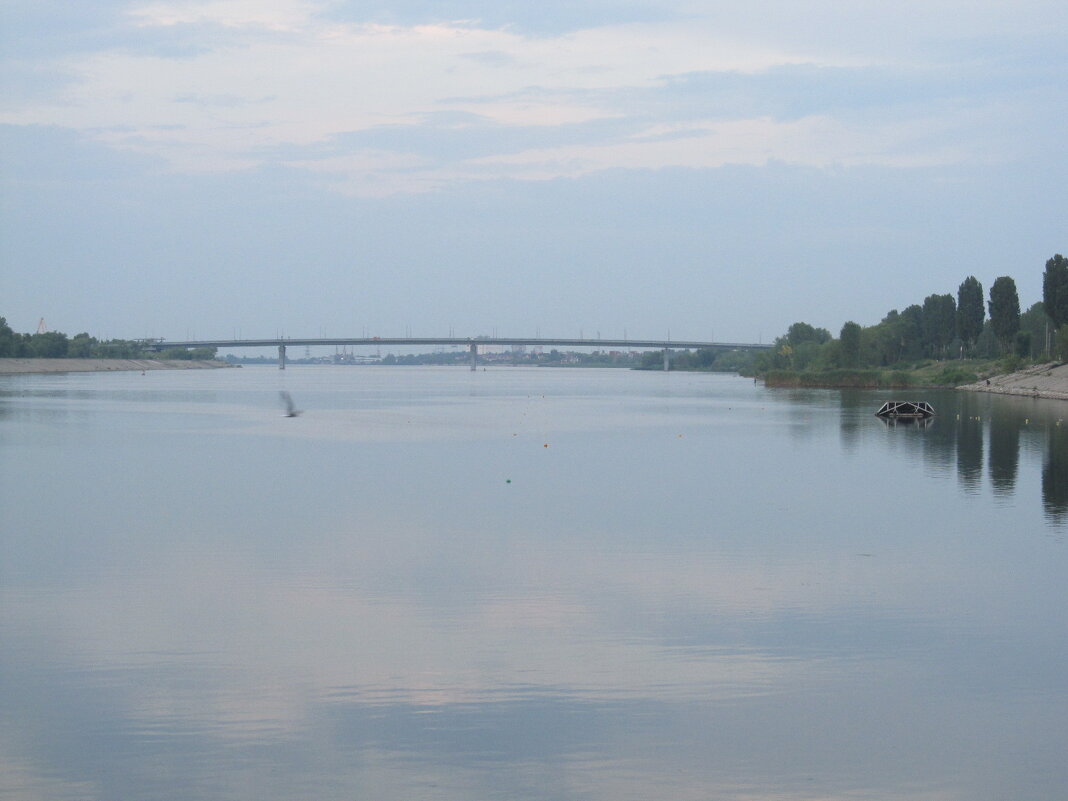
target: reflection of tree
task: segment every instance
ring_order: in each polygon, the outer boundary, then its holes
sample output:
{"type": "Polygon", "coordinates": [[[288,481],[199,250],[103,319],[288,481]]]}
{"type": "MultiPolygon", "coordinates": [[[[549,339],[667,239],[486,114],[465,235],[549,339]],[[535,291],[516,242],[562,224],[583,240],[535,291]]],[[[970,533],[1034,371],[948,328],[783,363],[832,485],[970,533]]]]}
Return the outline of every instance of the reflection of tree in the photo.
{"type": "Polygon", "coordinates": [[[841,412],[840,417],[840,440],[843,450],[849,453],[856,452],[862,427],[870,422],[872,400],[869,393],[842,391],[840,395],[841,412]]]}
{"type": "Polygon", "coordinates": [[[981,421],[975,417],[962,415],[958,425],[957,458],[957,468],[959,480],[963,486],[970,490],[976,489],[981,483],[983,463],[983,433],[981,421]]]}
{"type": "Polygon", "coordinates": [[[940,472],[950,470],[956,444],[957,432],[954,414],[948,404],[946,414],[939,412],[922,439],[924,460],[931,465],[938,468],[940,472]]]}
{"type": "Polygon", "coordinates": [[[989,477],[995,495],[1008,495],[1014,491],[1018,467],[1021,428],[1022,422],[1019,414],[1010,409],[1007,413],[995,414],[991,417],[989,453],[989,477]]]}
{"type": "Polygon", "coordinates": [[[1068,519],[1068,428],[1061,426],[1055,426],[1050,429],[1047,453],[1042,475],[1042,490],[1044,507],[1048,516],[1058,522],[1068,519]]]}

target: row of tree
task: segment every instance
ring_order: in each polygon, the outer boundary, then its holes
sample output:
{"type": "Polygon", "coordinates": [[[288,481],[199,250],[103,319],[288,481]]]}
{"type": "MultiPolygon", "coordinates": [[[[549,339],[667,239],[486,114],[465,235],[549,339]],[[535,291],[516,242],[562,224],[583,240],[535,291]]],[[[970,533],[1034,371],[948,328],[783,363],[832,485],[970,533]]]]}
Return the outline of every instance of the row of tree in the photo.
{"type": "Polygon", "coordinates": [[[143,341],[114,339],[102,341],[83,332],[71,337],[62,332],[50,331],[34,333],[17,333],[12,330],[4,317],[0,317],[0,358],[104,358],[127,359],[213,359],[217,350],[213,348],[202,348],[190,350],[174,349],[156,352],[147,349],[143,341]]]}
{"type": "Polygon", "coordinates": [[[1022,313],[1015,281],[1007,275],[995,279],[985,304],[982,284],[972,275],[964,279],[955,294],[933,294],[901,311],[893,309],[877,324],[866,328],[853,321],[845,322],[836,340],[829,331],[803,322],[794,323],[783,337],[777,338],[774,349],[757,357],[757,370],[883,367],[921,360],[962,357],[992,358],[1011,353],[1026,359],[1057,355],[1068,361],[1068,260],[1058,253],[1047,261],[1043,279],[1043,299],[1022,313]]]}

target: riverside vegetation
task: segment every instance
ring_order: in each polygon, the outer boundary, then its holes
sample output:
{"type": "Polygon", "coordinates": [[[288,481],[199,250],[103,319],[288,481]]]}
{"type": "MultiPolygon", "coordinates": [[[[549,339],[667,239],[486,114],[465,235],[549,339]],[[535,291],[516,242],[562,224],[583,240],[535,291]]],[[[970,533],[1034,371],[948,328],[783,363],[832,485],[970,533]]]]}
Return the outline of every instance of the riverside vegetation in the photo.
{"type": "MultiPolygon", "coordinates": [[[[997,374],[1014,372],[1029,364],[1054,360],[1068,361],[1068,260],[1058,253],[1047,261],[1043,278],[1043,298],[1021,313],[1015,280],[1006,275],[993,282],[985,307],[982,284],[973,276],[966,277],[955,294],[934,294],[900,311],[892,309],[879,323],[866,327],[850,320],[843,324],[837,339],[827,330],[802,322],[794,323],[770,350],[754,354],[697,352],[680,354],[673,363],[674,369],[730,369],[763,378],[768,386],[870,388],[953,387],[976,382],[997,374]]],[[[658,356],[652,353],[649,367],[658,356]]]]}
{"type": "Polygon", "coordinates": [[[165,360],[210,360],[215,358],[216,348],[202,348],[190,349],[174,348],[157,351],[151,350],[147,341],[114,339],[100,340],[86,333],[79,333],[72,337],[58,331],[47,331],[30,334],[13,332],[4,317],[0,317],[0,358],[110,359],[165,360]]]}

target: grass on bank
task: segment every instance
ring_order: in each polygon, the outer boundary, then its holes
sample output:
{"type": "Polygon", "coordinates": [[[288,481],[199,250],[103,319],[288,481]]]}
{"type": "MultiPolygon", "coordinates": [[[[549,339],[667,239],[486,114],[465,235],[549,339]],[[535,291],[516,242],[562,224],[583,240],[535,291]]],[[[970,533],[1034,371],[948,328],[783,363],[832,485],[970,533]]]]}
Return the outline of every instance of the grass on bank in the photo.
{"type": "Polygon", "coordinates": [[[939,361],[925,360],[914,364],[880,369],[836,369],[803,371],[777,370],[768,371],[763,377],[767,387],[854,388],[868,388],[872,389],[926,387],[954,387],[978,382],[990,377],[1019,370],[1025,363],[1016,356],[1003,359],[972,359],[939,361]]]}

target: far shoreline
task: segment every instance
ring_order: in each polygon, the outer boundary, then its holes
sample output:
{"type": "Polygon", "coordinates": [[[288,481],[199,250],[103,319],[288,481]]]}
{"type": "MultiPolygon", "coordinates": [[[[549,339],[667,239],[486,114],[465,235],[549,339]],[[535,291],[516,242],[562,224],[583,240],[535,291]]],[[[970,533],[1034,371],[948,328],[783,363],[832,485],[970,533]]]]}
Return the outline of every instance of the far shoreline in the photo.
{"type": "Polygon", "coordinates": [[[0,375],[39,374],[51,374],[77,372],[100,372],[201,369],[216,369],[240,367],[223,361],[211,360],[181,360],[173,359],[161,360],[135,359],[21,358],[0,358],[0,375]]]}

